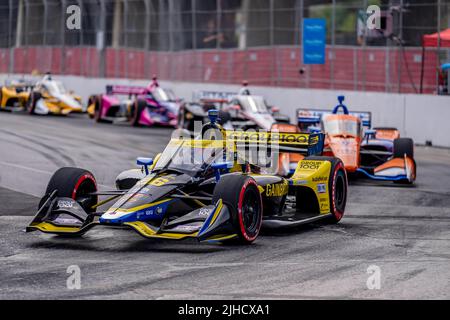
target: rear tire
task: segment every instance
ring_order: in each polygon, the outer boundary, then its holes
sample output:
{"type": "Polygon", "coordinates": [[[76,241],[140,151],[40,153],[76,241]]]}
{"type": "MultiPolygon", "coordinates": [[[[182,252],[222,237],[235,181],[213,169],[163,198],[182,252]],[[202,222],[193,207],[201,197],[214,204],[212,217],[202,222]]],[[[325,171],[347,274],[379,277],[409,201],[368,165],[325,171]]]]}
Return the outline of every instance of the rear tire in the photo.
{"type": "Polygon", "coordinates": [[[394,140],[394,144],[393,151],[394,158],[402,158],[403,160],[405,153],[409,158],[414,159],[414,143],[412,139],[408,138],[399,138],[394,140]]]}
{"type": "MultiPolygon", "coordinates": [[[[80,204],[86,212],[91,213],[96,212],[91,207],[98,202],[98,196],[90,196],[89,193],[97,192],[97,186],[96,181],[92,173],[84,169],[68,167],[64,167],[56,171],[49,181],[46,191],[46,195],[42,200],[44,199],[55,190],[57,190],[56,197],[61,197],[72,198],[80,204]]],[[[39,207],[41,207],[43,201],[41,201],[39,207]]]]}
{"type": "Polygon", "coordinates": [[[331,157],[315,156],[310,157],[306,157],[305,160],[312,160],[329,161],[331,165],[330,177],[328,185],[328,190],[330,201],[330,212],[332,215],[327,220],[328,222],[333,223],[337,223],[343,218],[345,210],[347,198],[348,180],[346,171],[343,162],[339,158],[331,157]]]}
{"type": "Polygon", "coordinates": [[[136,127],[140,126],[140,123],[139,123],[142,112],[144,111],[147,106],[147,102],[145,100],[137,99],[134,104],[133,110],[132,125],[136,127]]]}
{"type": "Polygon", "coordinates": [[[94,99],[96,99],[95,106],[94,117],[96,122],[100,123],[105,121],[102,119],[102,108],[103,110],[102,101],[102,96],[99,96],[94,99]]]}
{"type": "Polygon", "coordinates": [[[226,242],[231,243],[250,244],[258,237],[262,224],[263,212],[262,199],[257,184],[253,178],[243,175],[237,174],[223,175],[215,188],[212,203],[216,203],[221,199],[230,211],[232,224],[239,238],[227,241],[226,242]]]}

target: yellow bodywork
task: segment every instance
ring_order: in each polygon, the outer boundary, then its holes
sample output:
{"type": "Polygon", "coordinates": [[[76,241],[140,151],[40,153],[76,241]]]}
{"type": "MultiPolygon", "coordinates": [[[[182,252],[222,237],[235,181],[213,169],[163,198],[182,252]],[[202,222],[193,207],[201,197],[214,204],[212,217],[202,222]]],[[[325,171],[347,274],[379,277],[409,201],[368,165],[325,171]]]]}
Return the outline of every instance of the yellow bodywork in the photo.
{"type": "Polygon", "coordinates": [[[41,231],[47,233],[65,233],[69,234],[73,233],[74,234],[79,232],[81,228],[77,227],[67,227],[57,226],[47,222],[41,222],[37,223],[34,223],[30,224],[30,227],[41,231]]]}
{"type": "Polygon", "coordinates": [[[92,103],[88,105],[87,110],[87,112],[90,118],[94,118],[95,114],[95,101],[92,102],[92,103]]]}
{"type": "MultiPolygon", "coordinates": [[[[42,97],[46,106],[49,110],[49,112],[53,114],[57,114],[66,115],[73,112],[76,113],[82,112],[82,107],[74,107],[67,104],[62,101],[61,101],[46,94],[45,93],[42,97]]],[[[71,96],[76,99],[74,100],[81,101],[75,98],[78,96],[71,96]]]]}
{"type": "Polygon", "coordinates": [[[9,104],[11,100],[12,99],[17,101],[20,107],[25,107],[30,95],[30,92],[28,91],[17,92],[16,87],[12,86],[3,86],[5,87],[1,87],[1,91],[0,96],[1,96],[0,103],[0,107],[2,108],[6,108],[6,106],[10,106],[9,104]]]}
{"type": "Polygon", "coordinates": [[[330,213],[330,200],[329,185],[331,170],[331,162],[318,160],[301,160],[298,164],[295,172],[291,178],[291,184],[294,186],[298,186],[307,187],[313,190],[316,195],[318,201],[321,215],[330,213]]]}

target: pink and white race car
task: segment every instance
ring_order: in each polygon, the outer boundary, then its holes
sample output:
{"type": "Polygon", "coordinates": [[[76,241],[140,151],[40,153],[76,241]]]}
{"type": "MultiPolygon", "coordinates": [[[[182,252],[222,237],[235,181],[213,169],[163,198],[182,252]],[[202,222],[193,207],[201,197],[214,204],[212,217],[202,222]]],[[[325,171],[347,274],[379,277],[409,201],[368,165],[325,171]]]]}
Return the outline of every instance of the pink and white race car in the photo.
{"type": "Polygon", "coordinates": [[[176,127],[178,112],[181,102],[170,89],[165,89],[161,88],[155,76],[152,82],[146,87],[118,85],[110,85],[106,86],[106,94],[93,95],[89,98],[87,111],[90,117],[95,119],[98,122],[109,122],[113,123],[128,122],[135,126],[151,126],[155,125],[170,126],[176,127]]]}

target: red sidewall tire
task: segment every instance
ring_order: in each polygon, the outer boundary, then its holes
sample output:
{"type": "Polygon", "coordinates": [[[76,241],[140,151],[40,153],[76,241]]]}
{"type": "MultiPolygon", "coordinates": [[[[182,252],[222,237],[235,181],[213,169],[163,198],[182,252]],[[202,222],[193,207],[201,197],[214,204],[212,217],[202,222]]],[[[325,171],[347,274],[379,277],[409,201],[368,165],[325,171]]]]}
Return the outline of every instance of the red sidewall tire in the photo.
{"type": "MultiPolygon", "coordinates": [[[[253,179],[248,179],[244,185],[241,189],[239,196],[238,209],[238,215],[239,223],[241,234],[245,239],[245,240],[249,242],[253,242],[257,237],[260,231],[262,223],[262,213],[259,217],[259,221],[257,223],[257,228],[254,234],[253,235],[249,235],[244,225],[244,220],[243,216],[242,209],[243,204],[245,195],[247,190],[250,185],[254,185],[254,186],[258,192],[258,187],[256,183],[253,179]]],[[[263,206],[261,197],[259,197],[260,201],[260,209],[262,210],[263,206]]]]}
{"type": "MultiPolygon", "coordinates": [[[[88,196],[88,194],[97,191],[97,183],[92,173],[86,170],[78,168],[66,167],[67,168],[62,168],[56,171],[49,181],[46,191],[46,196],[57,190],[56,196],[59,197],[71,198],[77,201],[81,195],[81,197],[86,196],[90,197],[90,205],[96,204],[99,196],[88,196]]],[[[83,208],[88,212],[94,212],[89,205],[88,205],[83,208]]]]}
{"type": "Polygon", "coordinates": [[[238,237],[224,242],[231,243],[242,244],[247,245],[252,243],[258,236],[261,229],[263,214],[262,198],[256,182],[254,179],[246,175],[238,174],[226,174],[221,177],[214,190],[212,202],[214,205],[221,199],[230,211],[230,221],[233,231],[238,237]],[[248,210],[257,207],[256,210],[248,210]],[[247,216],[248,221],[244,220],[247,216]],[[246,227],[245,223],[249,224],[246,227]],[[245,201],[251,201],[250,203],[245,201]]]}
{"type": "Polygon", "coordinates": [[[345,207],[347,198],[347,190],[348,182],[345,168],[342,162],[340,160],[333,168],[331,184],[330,201],[331,212],[333,216],[333,221],[337,223],[341,220],[344,214],[345,207]],[[342,203],[337,204],[337,193],[342,191],[342,203]],[[341,188],[342,186],[343,190],[337,190],[337,188],[341,188]],[[344,185],[337,185],[342,183],[344,185]],[[338,180],[342,178],[342,181],[338,180]]]}

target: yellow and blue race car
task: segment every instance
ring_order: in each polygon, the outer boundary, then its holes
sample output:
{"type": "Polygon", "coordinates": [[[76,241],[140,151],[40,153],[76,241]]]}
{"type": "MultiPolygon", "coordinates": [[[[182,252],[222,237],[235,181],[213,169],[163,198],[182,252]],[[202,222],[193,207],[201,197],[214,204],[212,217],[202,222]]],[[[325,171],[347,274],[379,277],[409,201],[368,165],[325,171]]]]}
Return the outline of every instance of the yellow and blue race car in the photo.
{"type": "Polygon", "coordinates": [[[170,141],[164,151],[153,159],[138,158],[137,163],[141,168],[124,171],[116,179],[117,190],[99,193],[94,175],[87,170],[76,168],[61,168],[50,179],[45,195],[41,200],[38,212],[25,230],[29,232],[38,230],[46,233],[77,236],[98,225],[128,228],[147,238],[176,239],[194,238],[200,241],[251,243],[257,238],[262,227],[271,228],[289,227],[324,219],[336,223],[342,219],[345,210],[347,194],[347,176],[342,162],[338,158],[322,157],[323,134],[297,134],[293,133],[226,131],[217,123],[218,111],[213,109],[209,113],[210,122],[202,126],[202,133],[192,139],[190,134],[180,130],[170,141]],[[276,174],[272,164],[279,163],[271,159],[279,152],[302,152],[307,156],[298,163],[296,170],[289,179],[276,174]],[[101,207],[115,201],[108,209],[96,211],[101,207]],[[107,198],[99,202],[99,196],[107,198]],[[256,158],[253,151],[259,154],[256,158]]]}

